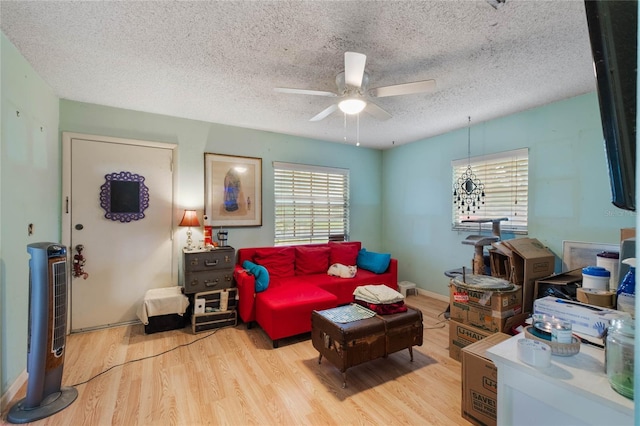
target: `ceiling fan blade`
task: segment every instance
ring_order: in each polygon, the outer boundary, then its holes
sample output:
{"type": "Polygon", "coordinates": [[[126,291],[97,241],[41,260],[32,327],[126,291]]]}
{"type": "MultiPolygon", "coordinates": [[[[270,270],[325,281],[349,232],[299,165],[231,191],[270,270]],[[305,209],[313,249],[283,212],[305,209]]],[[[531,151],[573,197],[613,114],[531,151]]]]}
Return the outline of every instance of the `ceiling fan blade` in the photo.
{"type": "Polygon", "coordinates": [[[387,112],[383,109],[377,105],[369,101],[363,110],[367,113],[380,120],[387,120],[391,118],[393,116],[387,112]]]}
{"type": "Polygon", "coordinates": [[[334,97],[338,96],[336,93],[324,91],[310,90],[305,89],[285,88],[274,88],[274,91],[281,93],[294,94],[313,95],[317,96],[334,97]]]}
{"type": "Polygon", "coordinates": [[[366,60],[366,55],[360,53],[352,52],[345,52],[345,81],[347,85],[359,88],[361,87],[365,68],[366,60]]]}
{"type": "Polygon", "coordinates": [[[310,119],[309,121],[319,121],[325,118],[332,113],[337,110],[338,106],[337,104],[333,104],[315,116],[310,119]]]}
{"type": "Polygon", "coordinates": [[[395,85],[381,87],[372,89],[369,91],[369,95],[373,97],[387,97],[392,96],[412,94],[425,92],[433,90],[436,86],[436,81],[432,79],[433,80],[427,80],[395,85]]]}

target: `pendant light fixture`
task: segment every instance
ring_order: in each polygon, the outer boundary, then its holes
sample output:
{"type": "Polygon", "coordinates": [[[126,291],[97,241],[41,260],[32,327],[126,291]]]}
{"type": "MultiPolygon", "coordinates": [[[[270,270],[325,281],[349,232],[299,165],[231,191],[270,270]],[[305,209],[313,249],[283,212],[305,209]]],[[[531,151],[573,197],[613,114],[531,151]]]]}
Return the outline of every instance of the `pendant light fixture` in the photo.
{"type": "Polygon", "coordinates": [[[484,188],[484,184],[476,176],[472,170],[470,160],[470,117],[468,117],[469,122],[468,129],[468,165],[466,171],[461,174],[454,186],[453,197],[453,201],[459,211],[467,215],[468,220],[471,214],[475,214],[478,209],[484,204],[485,195],[484,188]]]}

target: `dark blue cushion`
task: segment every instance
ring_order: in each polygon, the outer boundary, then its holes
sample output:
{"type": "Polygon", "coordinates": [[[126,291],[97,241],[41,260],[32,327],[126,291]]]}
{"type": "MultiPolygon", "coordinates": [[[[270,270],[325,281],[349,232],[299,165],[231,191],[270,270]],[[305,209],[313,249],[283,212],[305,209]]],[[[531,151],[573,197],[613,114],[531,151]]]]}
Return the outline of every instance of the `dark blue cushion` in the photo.
{"type": "Polygon", "coordinates": [[[269,273],[265,267],[254,263],[247,260],[245,260],[242,265],[249,273],[255,277],[255,292],[262,292],[268,288],[269,280],[269,273]]]}
{"type": "Polygon", "coordinates": [[[388,269],[390,262],[391,258],[391,254],[384,254],[372,252],[367,251],[364,247],[359,252],[357,258],[357,267],[363,269],[368,270],[377,274],[383,273],[388,269]]]}

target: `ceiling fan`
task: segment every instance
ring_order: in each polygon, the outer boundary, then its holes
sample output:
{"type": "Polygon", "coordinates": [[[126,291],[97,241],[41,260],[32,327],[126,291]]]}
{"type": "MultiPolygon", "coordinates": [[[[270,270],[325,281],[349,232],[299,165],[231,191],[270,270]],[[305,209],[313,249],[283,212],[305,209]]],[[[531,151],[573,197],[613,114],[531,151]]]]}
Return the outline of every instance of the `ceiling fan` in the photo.
{"type": "Polygon", "coordinates": [[[434,89],[436,85],[435,79],[426,80],[368,89],[369,77],[365,71],[366,55],[354,52],[345,52],[345,70],[336,76],[337,92],[322,91],[290,88],[274,88],[276,92],[292,94],[298,94],[342,98],[342,100],[333,104],[309,120],[312,121],[319,121],[325,118],[338,109],[347,114],[357,114],[363,111],[380,120],[388,120],[392,115],[368,99],[420,93],[426,92],[434,89]]]}

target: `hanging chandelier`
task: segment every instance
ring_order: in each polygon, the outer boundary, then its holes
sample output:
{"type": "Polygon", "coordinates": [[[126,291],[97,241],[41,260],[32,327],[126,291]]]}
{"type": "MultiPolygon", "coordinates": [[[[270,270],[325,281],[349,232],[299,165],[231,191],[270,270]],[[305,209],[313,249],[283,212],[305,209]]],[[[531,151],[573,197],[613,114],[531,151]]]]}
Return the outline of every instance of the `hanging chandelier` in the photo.
{"type": "Polygon", "coordinates": [[[485,194],[484,189],[484,185],[477,176],[473,173],[470,162],[470,118],[469,116],[468,137],[468,165],[466,171],[461,174],[454,185],[453,198],[454,203],[459,211],[467,214],[467,218],[470,218],[470,214],[475,214],[476,212],[484,202],[485,194]]]}

